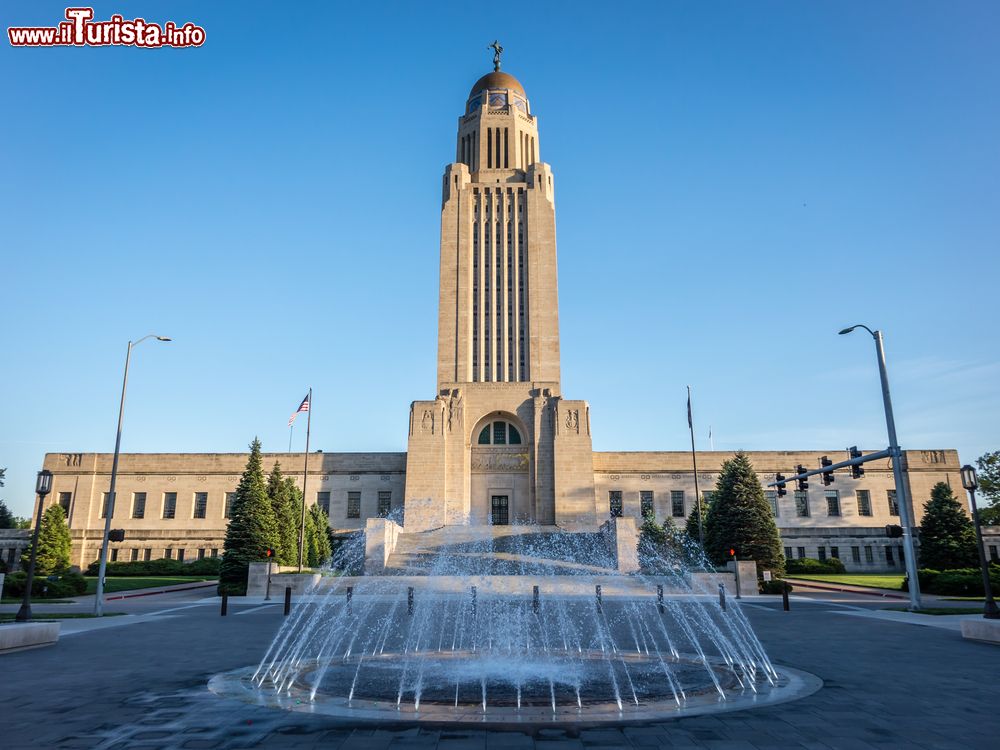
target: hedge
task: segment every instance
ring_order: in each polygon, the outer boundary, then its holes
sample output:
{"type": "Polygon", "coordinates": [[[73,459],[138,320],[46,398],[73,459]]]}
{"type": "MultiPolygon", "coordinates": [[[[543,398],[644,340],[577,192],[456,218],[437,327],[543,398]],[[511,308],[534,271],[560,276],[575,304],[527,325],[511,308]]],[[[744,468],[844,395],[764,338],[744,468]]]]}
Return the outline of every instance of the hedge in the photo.
{"type": "Polygon", "coordinates": [[[829,558],[824,561],[816,560],[811,558],[787,559],[785,569],[787,575],[797,574],[820,573],[846,573],[845,565],[837,558],[829,558]]]}
{"type": "MultiPolygon", "coordinates": [[[[79,573],[68,572],[47,577],[41,576],[36,576],[33,581],[32,590],[32,598],[43,599],[57,599],[78,596],[86,593],[87,585],[85,578],[79,573]]],[[[23,597],[26,584],[27,574],[22,571],[6,575],[4,584],[3,595],[10,597],[23,597]]]]}
{"type": "MultiPolygon", "coordinates": [[[[918,569],[918,579],[921,591],[925,593],[948,596],[984,596],[984,590],[981,570],[976,568],[965,568],[940,571],[931,569],[918,569]]],[[[992,593],[1000,596],[1000,565],[992,564],[990,568],[990,580],[992,593]]],[[[908,580],[904,579],[900,588],[904,591],[908,591],[908,580]]]]}
{"type": "Polygon", "coordinates": [[[790,593],[793,589],[792,585],[781,579],[777,579],[769,581],[762,581],[759,585],[761,594],[781,594],[784,589],[790,593]]]}
{"type": "MultiPolygon", "coordinates": [[[[106,575],[117,577],[191,576],[201,575],[208,576],[219,576],[220,558],[205,558],[187,563],[172,559],[161,558],[157,560],[129,562],[108,562],[106,566],[106,575]]],[[[87,567],[86,574],[90,576],[98,576],[99,568],[99,561],[94,561],[87,567]]]]}

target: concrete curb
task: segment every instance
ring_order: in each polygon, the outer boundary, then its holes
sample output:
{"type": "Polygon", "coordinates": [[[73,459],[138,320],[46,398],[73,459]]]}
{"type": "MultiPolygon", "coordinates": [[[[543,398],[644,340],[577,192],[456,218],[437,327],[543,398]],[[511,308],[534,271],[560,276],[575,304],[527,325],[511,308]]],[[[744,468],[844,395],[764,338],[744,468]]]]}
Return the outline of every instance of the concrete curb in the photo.
{"type": "Polygon", "coordinates": [[[882,590],[868,589],[860,587],[840,587],[828,584],[801,579],[797,579],[786,577],[785,580],[792,584],[797,584],[803,587],[814,588],[820,590],[831,591],[843,593],[855,593],[894,599],[907,600],[908,597],[900,594],[892,593],[888,590],[882,590]]]}
{"type": "Polygon", "coordinates": [[[186,584],[177,586],[172,588],[166,587],[158,589],[144,590],[134,590],[135,593],[121,592],[111,595],[105,596],[105,602],[109,601],[133,598],[198,589],[218,586],[218,581],[212,581],[196,584],[186,584]]]}

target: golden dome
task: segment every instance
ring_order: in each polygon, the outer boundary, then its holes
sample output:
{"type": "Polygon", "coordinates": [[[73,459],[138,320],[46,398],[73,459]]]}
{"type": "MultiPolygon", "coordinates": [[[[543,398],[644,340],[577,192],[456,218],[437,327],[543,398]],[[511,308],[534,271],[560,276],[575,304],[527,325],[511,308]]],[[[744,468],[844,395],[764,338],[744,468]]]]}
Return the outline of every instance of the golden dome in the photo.
{"type": "Polygon", "coordinates": [[[523,87],[515,77],[507,73],[500,71],[493,71],[483,76],[475,83],[470,92],[469,99],[481,91],[489,89],[512,89],[521,95],[526,97],[523,87]]]}

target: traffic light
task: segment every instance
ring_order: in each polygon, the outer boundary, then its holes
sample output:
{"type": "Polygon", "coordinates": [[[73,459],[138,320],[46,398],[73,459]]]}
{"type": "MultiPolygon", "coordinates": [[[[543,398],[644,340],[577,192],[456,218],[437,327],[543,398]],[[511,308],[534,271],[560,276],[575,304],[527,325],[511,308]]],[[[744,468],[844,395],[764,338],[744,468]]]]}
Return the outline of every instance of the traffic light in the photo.
{"type": "Polygon", "coordinates": [[[121,542],[125,540],[125,529],[110,529],[108,535],[108,540],[112,542],[121,542]]]}
{"type": "Polygon", "coordinates": [[[274,556],[274,550],[271,548],[267,548],[265,551],[265,557],[270,558],[274,556]]]}
{"type": "Polygon", "coordinates": [[[787,494],[785,482],[785,475],[778,473],[775,475],[777,494],[778,497],[782,497],[787,494]]]}
{"type": "Polygon", "coordinates": [[[903,531],[902,526],[891,524],[885,526],[885,535],[890,538],[899,538],[903,536],[903,531]]]}
{"type": "MultiPolygon", "coordinates": [[[[859,479],[864,476],[865,472],[863,465],[859,464],[851,466],[851,474],[853,479],[859,479]]],[[[853,446],[848,449],[850,459],[861,458],[862,452],[855,446],[853,446]]]]}
{"type": "MultiPolygon", "coordinates": [[[[823,485],[828,486],[834,482],[835,478],[832,471],[827,472],[825,470],[822,475],[823,485]]],[[[833,463],[828,456],[823,456],[821,459],[821,467],[825,468],[832,465],[833,463]]]]}
{"type": "MultiPolygon", "coordinates": [[[[809,485],[807,478],[801,478],[797,480],[798,491],[804,492],[807,491],[809,485]]],[[[796,465],[796,474],[800,475],[806,473],[807,469],[801,465],[796,465]]]]}

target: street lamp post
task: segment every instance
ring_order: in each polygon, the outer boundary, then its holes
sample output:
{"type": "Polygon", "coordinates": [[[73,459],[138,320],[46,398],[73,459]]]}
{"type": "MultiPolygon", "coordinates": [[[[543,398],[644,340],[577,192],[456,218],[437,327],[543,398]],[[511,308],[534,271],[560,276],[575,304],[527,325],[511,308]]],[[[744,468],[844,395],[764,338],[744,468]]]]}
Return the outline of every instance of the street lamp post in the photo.
{"type": "Polygon", "coordinates": [[[36,565],[39,534],[45,496],[51,491],[52,481],[52,474],[48,469],[38,472],[36,483],[36,492],[38,496],[38,506],[31,546],[31,553],[23,600],[15,618],[16,622],[29,622],[31,618],[31,594],[36,565]]]}
{"type": "Polygon", "coordinates": [[[903,529],[903,542],[910,603],[910,609],[915,611],[921,609],[921,603],[916,562],[915,546],[913,541],[912,510],[903,474],[902,461],[902,452],[899,446],[896,432],[887,375],[882,335],[881,331],[873,331],[865,325],[859,324],[838,331],[840,335],[849,334],[857,328],[862,328],[870,333],[875,342],[889,442],[889,450],[891,455],[896,495],[903,529]]]}
{"type": "Polygon", "coordinates": [[[978,484],[975,468],[970,465],[965,465],[960,469],[963,488],[967,490],[970,500],[982,575],[983,579],[985,600],[984,613],[984,619],[1000,619],[1000,612],[992,594],[988,563],[985,552],[975,495],[978,484]]]}
{"type": "Polygon", "coordinates": [[[170,342],[171,338],[150,334],[134,342],[130,341],[128,343],[121,396],[115,448],[107,502],[104,507],[105,521],[99,563],[99,569],[96,593],[94,615],[98,617],[103,616],[103,606],[104,582],[108,552],[110,528],[115,504],[115,491],[119,458],[123,419],[123,415],[131,352],[133,348],[147,339],[152,338],[162,342],[170,342]]]}

